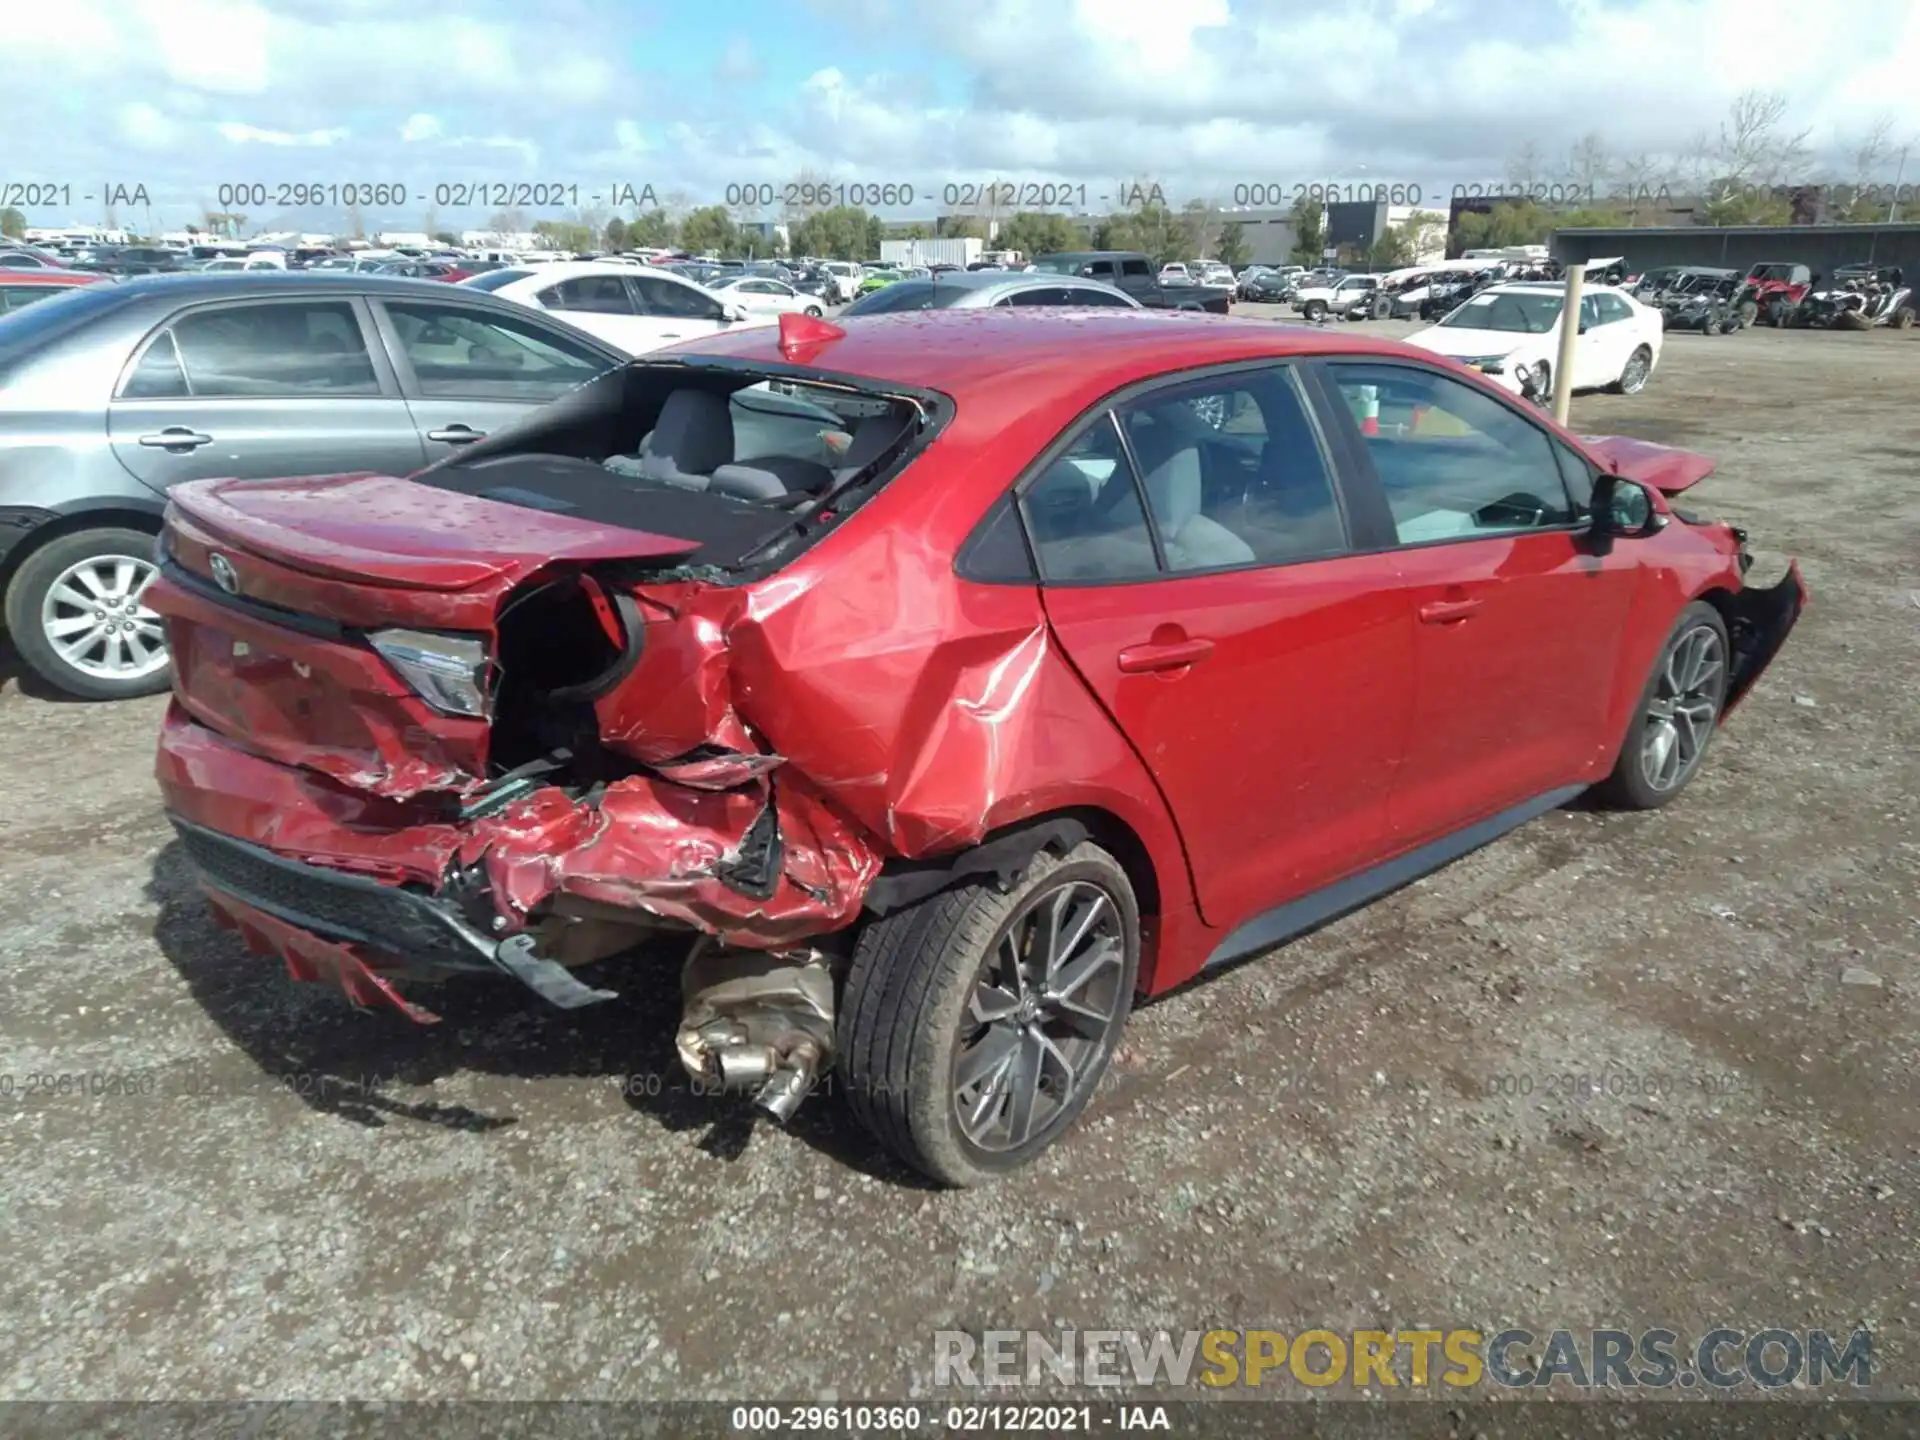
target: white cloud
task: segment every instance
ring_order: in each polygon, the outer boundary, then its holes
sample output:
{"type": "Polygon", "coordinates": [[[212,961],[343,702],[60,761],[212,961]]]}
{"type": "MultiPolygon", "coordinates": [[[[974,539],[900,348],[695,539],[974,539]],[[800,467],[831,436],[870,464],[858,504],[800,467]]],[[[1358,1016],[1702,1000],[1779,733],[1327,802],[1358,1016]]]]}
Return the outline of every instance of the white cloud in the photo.
{"type": "MultiPolygon", "coordinates": [[[[773,83],[745,25],[716,24],[693,50],[658,44],[645,15],[587,0],[416,0],[403,8],[373,0],[52,0],[7,16],[8,100],[23,114],[50,117],[33,135],[36,165],[52,174],[86,175],[124,155],[163,202],[191,213],[207,186],[231,178],[214,133],[301,180],[299,154],[322,150],[336,178],[404,181],[416,195],[443,181],[546,179],[600,188],[617,179],[710,201],[731,181],[818,177],[916,186],[924,215],[943,180],[1084,182],[1093,207],[1123,179],[1158,178],[1176,204],[1193,194],[1225,199],[1236,182],[1401,181],[1427,186],[1503,178],[1507,157],[1530,141],[1551,160],[1594,131],[1615,154],[1672,155],[1717,126],[1740,88],[1779,88],[1837,179],[1851,138],[1890,118],[1893,150],[1920,131],[1920,2],[1862,0],[1844,14],[1814,0],[1354,0],[1333,8],[1265,0],[967,0],[963,6],[910,6],[887,0],[806,0],[812,22],[778,58],[811,74],[773,83]]],[[[1918,143],[1907,176],[1920,176],[1918,143]]]]}
{"type": "Polygon", "coordinates": [[[148,31],[147,43],[154,47],[170,79],[185,86],[227,94],[258,94],[268,89],[273,73],[269,52],[270,13],[260,5],[232,0],[141,0],[139,11],[148,31]]]}
{"type": "Polygon", "coordinates": [[[279,147],[307,148],[332,146],[347,140],[351,133],[345,126],[299,132],[292,132],[262,128],[238,122],[223,122],[216,127],[219,135],[234,144],[256,143],[279,147]]]}
{"type": "Polygon", "coordinates": [[[118,109],[116,120],[119,137],[128,145],[146,151],[166,150],[177,142],[181,127],[157,108],[145,102],[129,102],[118,109]]]}
{"type": "Polygon", "coordinates": [[[729,39],[715,71],[716,78],[722,83],[744,85],[756,83],[763,77],[764,71],[750,42],[744,35],[735,35],[729,39]]]}

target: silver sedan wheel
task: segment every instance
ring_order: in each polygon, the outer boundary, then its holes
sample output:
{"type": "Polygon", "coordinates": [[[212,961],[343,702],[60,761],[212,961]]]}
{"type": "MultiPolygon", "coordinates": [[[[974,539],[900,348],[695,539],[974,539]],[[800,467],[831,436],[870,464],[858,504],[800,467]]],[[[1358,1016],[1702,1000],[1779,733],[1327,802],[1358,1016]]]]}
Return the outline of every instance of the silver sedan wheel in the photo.
{"type": "Polygon", "coordinates": [[[1670,649],[1648,709],[1641,759],[1647,784],[1660,793],[1677,789],[1696,770],[1715,725],[1726,676],[1725,654],[1719,634],[1709,625],[1698,625],[1681,636],[1670,649]]]}
{"type": "Polygon", "coordinates": [[[1086,1087],[1099,1082],[1100,1059],[1124,1008],[1125,943],[1120,912],[1103,888],[1080,880],[1041,892],[1011,920],[982,965],[953,1067],[953,1103],[958,1123],[967,1140],[986,1152],[1017,1150],[1074,1103],[1086,1087]]]}
{"type": "Polygon", "coordinates": [[[117,682],[144,679],[165,667],[169,659],[159,615],[143,605],[141,597],[158,572],[150,560],[128,555],[96,555],[83,560],[62,571],[47,591],[41,610],[42,629],[51,647],[66,664],[89,677],[117,682]]]}

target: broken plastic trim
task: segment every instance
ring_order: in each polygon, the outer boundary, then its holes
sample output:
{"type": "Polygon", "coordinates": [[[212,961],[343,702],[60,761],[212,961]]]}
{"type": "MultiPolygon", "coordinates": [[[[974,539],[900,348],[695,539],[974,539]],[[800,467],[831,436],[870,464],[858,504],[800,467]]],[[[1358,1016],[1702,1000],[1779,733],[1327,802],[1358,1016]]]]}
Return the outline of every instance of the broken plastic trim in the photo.
{"type": "Polygon", "coordinates": [[[533,938],[522,934],[498,942],[474,928],[454,906],[442,900],[360,876],[286,859],[259,847],[170,815],[170,820],[209,886],[272,918],[320,938],[418,958],[446,970],[503,972],[561,1008],[576,1008],[616,997],[616,992],[587,987],[561,965],[532,954],[533,938]]]}
{"type": "Polygon", "coordinates": [[[766,805],[743,835],[737,857],[714,865],[712,874],[731,888],[752,899],[763,901],[773,898],[781,874],[785,848],[780,834],[772,784],[769,780],[766,805]]]}
{"type": "Polygon", "coordinates": [[[1723,706],[1723,715],[1730,712],[1745,696],[1782,647],[1804,609],[1807,597],[1798,564],[1793,562],[1782,579],[1772,586],[1745,588],[1724,602],[1733,654],[1727,696],[1723,706]]]}
{"type": "Polygon", "coordinates": [[[953,854],[922,861],[893,863],[871,884],[864,898],[865,909],[876,918],[891,914],[975,878],[991,874],[1003,890],[1015,884],[1041,851],[1050,849],[1063,854],[1091,837],[1086,825],[1076,819],[1055,819],[1019,828],[953,854]]]}

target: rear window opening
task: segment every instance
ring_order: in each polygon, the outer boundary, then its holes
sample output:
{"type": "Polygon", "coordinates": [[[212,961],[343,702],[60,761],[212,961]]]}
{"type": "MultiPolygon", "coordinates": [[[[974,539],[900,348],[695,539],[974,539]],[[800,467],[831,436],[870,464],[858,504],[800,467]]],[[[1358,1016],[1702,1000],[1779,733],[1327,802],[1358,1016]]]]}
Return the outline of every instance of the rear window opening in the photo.
{"type": "Polygon", "coordinates": [[[731,365],[640,362],[588,383],[515,427],[415,476],[420,483],[496,501],[693,542],[701,548],[683,562],[693,572],[761,569],[784,562],[819,529],[859,507],[931,440],[951,408],[943,397],[927,393],[891,393],[862,382],[759,371],[731,365]]]}

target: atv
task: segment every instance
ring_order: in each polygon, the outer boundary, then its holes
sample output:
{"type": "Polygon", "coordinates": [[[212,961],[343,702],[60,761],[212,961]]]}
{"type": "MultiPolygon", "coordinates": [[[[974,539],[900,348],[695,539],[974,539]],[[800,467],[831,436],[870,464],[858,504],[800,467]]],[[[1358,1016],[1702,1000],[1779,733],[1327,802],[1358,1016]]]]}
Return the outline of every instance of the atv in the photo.
{"type": "Polygon", "coordinates": [[[1665,329],[1697,331],[1706,335],[1727,335],[1743,328],[1746,323],[1736,305],[1741,283],[1731,277],[1717,279],[1705,278],[1688,288],[1671,294],[1669,300],[1661,305],[1665,329]]]}
{"type": "Polygon", "coordinates": [[[1777,328],[1786,325],[1791,314],[1818,280],[1806,265],[1787,262],[1759,262],[1750,267],[1740,281],[1735,303],[1744,324],[1753,324],[1763,320],[1777,328]]]}
{"type": "Polygon", "coordinates": [[[1788,323],[1798,328],[1868,330],[1882,326],[1904,330],[1915,324],[1915,300],[1900,268],[1851,265],[1836,270],[1831,286],[1809,293],[1793,311],[1788,323]]]}

